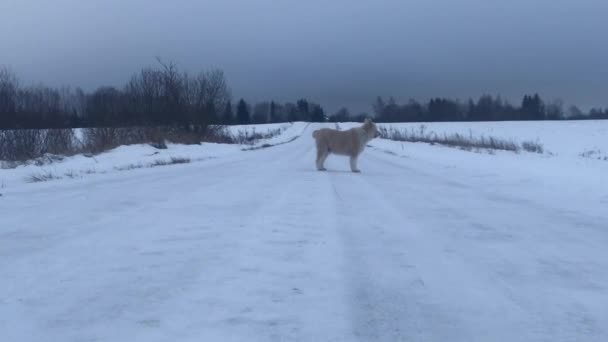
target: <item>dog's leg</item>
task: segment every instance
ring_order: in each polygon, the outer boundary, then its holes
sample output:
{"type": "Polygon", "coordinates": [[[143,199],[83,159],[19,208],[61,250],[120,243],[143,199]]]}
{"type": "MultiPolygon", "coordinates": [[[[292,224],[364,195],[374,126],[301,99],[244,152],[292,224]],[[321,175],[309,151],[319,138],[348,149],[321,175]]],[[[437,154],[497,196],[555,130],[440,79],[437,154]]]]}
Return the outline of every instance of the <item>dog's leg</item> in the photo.
{"type": "Polygon", "coordinates": [[[330,153],[330,151],[328,150],[324,152],[321,160],[321,164],[322,170],[326,170],[326,167],[325,169],[324,164],[330,153]]]}
{"type": "Polygon", "coordinates": [[[322,149],[321,148],[317,148],[317,154],[316,165],[318,170],[320,171],[324,171],[326,170],[323,165],[328,153],[322,149]]]}
{"type": "Polygon", "coordinates": [[[355,173],[359,173],[361,172],[357,167],[357,160],[358,156],[351,156],[350,159],[350,163],[351,171],[355,173]]]}

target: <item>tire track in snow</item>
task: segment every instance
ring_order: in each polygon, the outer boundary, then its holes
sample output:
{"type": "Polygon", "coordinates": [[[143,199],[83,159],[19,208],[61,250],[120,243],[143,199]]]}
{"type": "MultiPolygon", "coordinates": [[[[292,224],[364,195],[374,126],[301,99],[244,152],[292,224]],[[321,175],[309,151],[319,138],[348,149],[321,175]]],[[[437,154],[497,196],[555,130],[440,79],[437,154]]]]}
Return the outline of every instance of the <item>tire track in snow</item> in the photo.
{"type": "MultiPolygon", "coordinates": [[[[441,203],[431,198],[438,193],[427,191],[425,184],[434,179],[424,174],[410,173],[394,164],[372,158],[377,163],[363,163],[363,174],[332,173],[332,181],[338,192],[346,199],[338,206],[339,224],[348,252],[348,259],[352,259],[352,271],[350,283],[354,285],[352,292],[353,302],[353,315],[357,334],[361,340],[438,340],[469,341],[481,336],[492,338],[497,337],[485,334],[500,332],[509,337],[509,324],[525,324],[521,318],[514,321],[505,321],[498,318],[500,311],[493,306],[509,307],[509,312],[518,312],[517,317],[533,318],[509,299],[505,294],[495,290],[485,277],[480,277],[465,261],[454,257],[450,251],[449,238],[439,235],[429,226],[408,208],[408,202],[416,203],[415,208],[426,209],[419,203],[427,200],[428,210],[423,216],[431,216],[435,208],[442,208],[441,203]],[[494,315],[496,319],[486,320],[482,327],[468,320],[469,311],[485,312],[489,315],[494,315]],[[460,307],[460,300],[476,303],[473,307],[460,307]],[[394,179],[406,179],[395,188],[394,179]],[[498,303],[489,303],[483,298],[494,298],[498,303]]],[[[463,187],[443,187],[459,192],[463,187]]]]}

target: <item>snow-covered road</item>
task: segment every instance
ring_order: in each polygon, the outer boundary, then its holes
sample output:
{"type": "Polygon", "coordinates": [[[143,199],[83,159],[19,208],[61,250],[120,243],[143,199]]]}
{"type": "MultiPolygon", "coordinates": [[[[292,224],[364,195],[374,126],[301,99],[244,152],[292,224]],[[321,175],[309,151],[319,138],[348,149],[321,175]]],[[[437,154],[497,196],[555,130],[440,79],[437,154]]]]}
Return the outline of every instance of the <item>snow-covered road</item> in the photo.
{"type": "Polygon", "coordinates": [[[235,153],[197,163],[103,175],[83,179],[23,185],[7,192],[0,200],[0,335],[4,341],[596,341],[608,341],[608,235],[607,184],[597,181],[598,198],[566,186],[563,190],[534,176],[510,176],[478,167],[473,171],[375,148],[367,149],[359,161],[363,174],[350,174],[347,159],[331,156],[326,163],[329,173],[314,170],[313,124],[294,142],[266,149],[235,153]]]}

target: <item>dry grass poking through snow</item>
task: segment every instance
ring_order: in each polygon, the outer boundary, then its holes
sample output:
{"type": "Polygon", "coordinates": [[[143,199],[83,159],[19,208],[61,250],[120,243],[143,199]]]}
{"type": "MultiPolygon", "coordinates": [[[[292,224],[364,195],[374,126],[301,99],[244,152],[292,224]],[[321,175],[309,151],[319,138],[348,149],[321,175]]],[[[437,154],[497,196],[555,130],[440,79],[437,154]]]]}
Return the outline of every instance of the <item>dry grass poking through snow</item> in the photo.
{"type": "Polygon", "coordinates": [[[522,147],[525,151],[533,153],[537,153],[541,154],[545,152],[544,151],[543,145],[538,142],[530,141],[525,141],[522,143],[522,147]]]}
{"type": "Polygon", "coordinates": [[[214,125],[198,131],[186,130],[174,127],[109,127],[83,128],[81,137],[77,137],[76,130],[72,129],[35,129],[13,130],[0,130],[0,167],[12,168],[32,160],[43,163],[48,156],[69,156],[79,154],[98,154],[120,146],[139,144],[148,144],[158,149],[167,149],[167,142],[190,145],[206,142],[230,144],[254,145],[261,140],[273,138],[283,133],[288,128],[284,127],[260,132],[244,130],[233,133],[226,126],[214,125]]]}
{"type": "Polygon", "coordinates": [[[242,151],[251,151],[263,149],[281,145],[287,144],[292,142],[299,138],[299,136],[295,136],[290,139],[286,141],[278,143],[272,144],[264,144],[260,146],[256,146],[242,149],[242,151]]]}
{"type": "Polygon", "coordinates": [[[247,145],[253,145],[262,140],[270,139],[277,136],[281,134],[285,131],[286,127],[280,127],[282,128],[270,129],[264,132],[256,132],[254,128],[252,132],[240,130],[232,136],[232,140],[230,143],[236,144],[247,145]]]}
{"type": "MultiPolygon", "coordinates": [[[[136,169],[149,168],[181,164],[187,164],[191,162],[191,159],[186,157],[172,157],[168,160],[158,159],[151,163],[146,164],[140,163],[127,165],[119,167],[113,168],[118,171],[127,171],[136,169]]],[[[41,172],[26,177],[25,181],[29,183],[35,183],[63,179],[64,177],[47,172],[41,172]]],[[[98,172],[92,169],[89,169],[78,172],[71,170],[67,172],[63,175],[67,178],[73,179],[82,178],[83,175],[87,175],[99,173],[107,173],[105,172],[98,172]]]]}
{"type": "Polygon", "coordinates": [[[514,141],[492,137],[473,137],[471,133],[469,136],[458,133],[439,135],[434,132],[426,132],[426,126],[422,125],[417,130],[413,129],[409,130],[405,129],[401,130],[394,128],[379,127],[380,138],[398,141],[427,143],[432,145],[436,144],[444,146],[459,148],[467,151],[484,149],[489,150],[499,150],[517,152],[523,150],[542,154],[544,150],[541,143],[530,141],[526,141],[520,145],[514,141]]]}
{"type": "Polygon", "coordinates": [[[33,183],[44,182],[53,180],[62,179],[62,177],[53,174],[49,172],[41,172],[43,173],[33,174],[29,176],[24,180],[29,183],[33,183]]]}
{"type": "MultiPolygon", "coordinates": [[[[149,144],[158,149],[167,149],[166,142],[190,145],[204,142],[235,143],[235,137],[223,126],[210,126],[201,132],[189,131],[173,127],[112,127],[82,128],[82,137],[77,137],[76,130],[72,129],[40,129],[0,130],[0,159],[5,167],[13,167],[32,160],[44,162],[47,156],[70,156],[78,154],[98,154],[120,146],[139,144],[149,144]]],[[[243,139],[254,139],[265,138],[265,135],[257,135],[250,136],[244,134],[243,139]]]]}
{"type": "Polygon", "coordinates": [[[116,170],[121,171],[126,171],[135,169],[148,168],[180,164],[186,164],[191,162],[191,159],[186,157],[172,157],[168,160],[158,159],[151,163],[145,164],[140,163],[136,164],[131,164],[124,166],[119,167],[115,167],[116,170]]]}
{"type": "Polygon", "coordinates": [[[584,158],[587,158],[605,161],[608,161],[608,155],[605,155],[602,151],[598,149],[593,149],[595,150],[587,150],[584,152],[578,155],[584,158]]]}
{"type": "Polygon", "coordinates": [[[171,165],[180,164],[186,164],[191,162],[190,158],[178,157],[172,157],[168,160],[161,160],[163,159],[156,160],[152,163],[147,165],[150,167],[154,167],[171,165]]]}

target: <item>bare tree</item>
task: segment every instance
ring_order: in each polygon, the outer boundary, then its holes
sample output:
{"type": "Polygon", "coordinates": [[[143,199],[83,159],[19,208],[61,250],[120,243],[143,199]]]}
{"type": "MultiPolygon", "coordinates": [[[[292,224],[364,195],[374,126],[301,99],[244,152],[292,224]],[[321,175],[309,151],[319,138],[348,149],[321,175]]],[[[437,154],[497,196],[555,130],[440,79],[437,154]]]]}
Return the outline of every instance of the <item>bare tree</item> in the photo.
{"type": "Polygon", "coordinates": [[[231,100],[231,91],[227,84],[224,72],[218,69],[214,69],[205,73],[205,76],[207,80],[205,94],[206,102],[215,110],[219,110],[225,107],[227,103],[231,100]]]}
{"type": "Polygon", "coordinates": [[[18,80],[14,72],[7,67],[0,66],[0,128],[8,128],[15,124],[16,108],[16,101],[18,86],[18,80]]]}
{"type": "Polygon", "coordinates": [[[561,120],[564,118],[563,101],[558,99],[556,99],[546,104],[546,116],[548,120],[561,120]]]}
{"type": "Polygon", "coordinates": [[[573,105],[569,107],[568,113],[568,117],[572,119],[582,118],[584,115],[581,109],[574,105],[573,105]]]}
{"type": "Polygon", "coordinates": [[[195,94],[195,106],[199,115],[207,119],[205,121],[218,122],[222,113],[231,99],[231,92],[227,84],[224,74],[221,70],[210,70],[212,71],[200,72],[193,83],[193,91],[195,94]]]}
{"type": "Polygon", "coordinates": [[[348,109],[344,107],[343,107],[330,117],[330,121],[333,122],[347,122],[351,119],[351,115],[348,109]]]}

